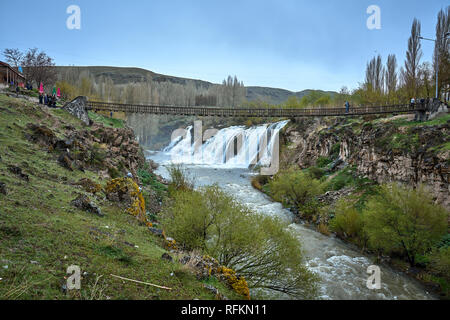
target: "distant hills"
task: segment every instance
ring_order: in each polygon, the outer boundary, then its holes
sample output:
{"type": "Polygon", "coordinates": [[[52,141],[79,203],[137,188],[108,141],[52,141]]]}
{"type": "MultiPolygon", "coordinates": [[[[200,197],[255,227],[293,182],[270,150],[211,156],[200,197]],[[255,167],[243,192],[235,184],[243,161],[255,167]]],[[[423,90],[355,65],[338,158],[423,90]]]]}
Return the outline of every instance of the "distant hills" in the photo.
{"type": "MultiPolygon", "coordinates": [[[[207,89],[216,84],[206,81],[172,76],[160,74],[141,68],[123,67],[97,66],[58,66],[56,68],[59,76],[69,73],[73,74],[88,73],[92,76],[97,79],[101,77],[108,77],[113,80],[114,84],[123,85],[132,83],[148,81],[161,82],[169,82],[184,85],[192,84],[197,88],[207,89]]],[[[288,90],[276,88],[253,86],[248,86],[246,97],[248,101],[255,101],[259,100],[275,104],[284,103],[289,97],[294,96],[298,97],[299,99],[313,91],[313,90],[305,90],[297,92],[293,92],[288,90]]],[[[337,92],[329,91],[314,90],[315,91],[324,92],[334,95],[337,92]]]]}

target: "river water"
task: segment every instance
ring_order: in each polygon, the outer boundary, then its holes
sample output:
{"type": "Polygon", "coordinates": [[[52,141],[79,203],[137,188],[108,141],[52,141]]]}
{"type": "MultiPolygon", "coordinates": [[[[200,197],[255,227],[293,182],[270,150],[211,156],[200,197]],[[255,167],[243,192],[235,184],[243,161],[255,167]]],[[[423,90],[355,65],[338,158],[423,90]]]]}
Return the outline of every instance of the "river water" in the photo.
{"type": "MultiPolygon", "coordinates": [[[[180,148],[175,148],[184,144],[184,148],[191,148],[190,130],[187,130],[186,136],[163,151],[147,151],[147,157],[160,164],[157,173],[168,179],[168,174],[165,166],[173,162],[184,163],[187,172],[195,181],[196,187],[218,184],[221,188],[252,209],[260,213],[280,218],[287,222],[288,228],[292,229],[301,242],[308,268],[320,276],[320,299],[371,300],[377,299],[400,300],[422,300],[435,298],[432,294],[428,293],[422,285],[415,280],[384,265],[379,265],[381,272],[381,289],[377,290],[368,289],[366,285],[368,277],[367,268],[373,264],[374,257],[363,254],[356,248],[334,237],[326,236],[310,228],[305,224],[294,223],[294,218],[291,212],[251,186],[251,178],[254,172],[248,169],[248,165],[224,163],[220,158],[215,164],[209,156],[204,164],[196,158],[191,156],[189,149],[186,157],[180,156],[180,148]],[[177,150],[175,158],[172,150],[177,150]]],[[[234,137],[230,132],[246,130],[236,126],[232,131],[227,127],[228,132],[223,132],[215,137],[234,137]]],[[[205,147],[214,145],[214,141],[205,142],[205,147]]],[[[246,156],[246,162],[252,162],[251,156],[246,156]]],[[[244,134],[244,136],[251,136],[251,134],[244,134]]],[[[258,131],[253,128],[251,132],[258,131]]]]}

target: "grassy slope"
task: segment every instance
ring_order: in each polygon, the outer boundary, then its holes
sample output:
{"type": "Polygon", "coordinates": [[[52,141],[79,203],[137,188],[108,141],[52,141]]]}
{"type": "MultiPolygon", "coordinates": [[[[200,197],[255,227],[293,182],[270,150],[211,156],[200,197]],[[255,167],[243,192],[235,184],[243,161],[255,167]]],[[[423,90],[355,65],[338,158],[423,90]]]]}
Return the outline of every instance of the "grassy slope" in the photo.
{"type": "MultiPolygon", "coordinates": [[[[24,136],[26,124],[30,122],[39,123],[47,126],[62,136],[60,129],[66,123],[81,129],[81,122],[61,110],[44,110],[22,100],[0,95],[0,181],[7,185],[8,195],[0,194],[0,299],[66,299],[70,298],[93,299],[213,299],[214,295],[207,291],[191,272],[177,262],[169,262],[160,258],[165,251],[161,240],[152,235],[145,227],[139,225],[134,218],[100,196],[89,195],[101,208],[106,217],[99,217],[72,207],[69,202],[85,191],[69,183],[86,177],[105,185],[94,172],[68,171],[57,164],[55,155],[27,141],[24,136]],[[66,295],[61,290],[67,267],[72,264],[80,266],[87,275],[81,280],[81,291],[71,291],[66,295]],[[172,292],[113,278],[110,273],[125,277],[170,287],[172,292]],[[30,178],[29,182],[23,181],[6,168],[10,165],[18,165],[30,178]]],[[[218,281],[210,280],[224,294],[230,298],[238,298],[218,281]]]]}

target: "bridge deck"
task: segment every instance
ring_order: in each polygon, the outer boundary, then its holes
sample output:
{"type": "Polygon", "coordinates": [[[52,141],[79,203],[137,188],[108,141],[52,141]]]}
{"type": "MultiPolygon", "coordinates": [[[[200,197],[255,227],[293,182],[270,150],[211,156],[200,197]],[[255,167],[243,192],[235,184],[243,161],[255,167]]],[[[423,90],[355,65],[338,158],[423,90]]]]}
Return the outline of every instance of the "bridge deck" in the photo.
{"type": "Polygon", "coordinates": [[[232,117],[255,117],[278,118],[314,117],[335,116],[347,116],[394,113],[412,113],[425,110],[425,106],[419,104],[415,105],[397,105],[369,107],[351,107],[348,113],[345,108],[324,108],[302,109],[289,109],[271,108],[267,109],[247,108],[227,108],[205,107],[190,107],[151,105],[140,105],[130,104],[110,103],[94,101],[88,101],[88,109],[95,111],[126,112],[124,113],[141,113],[169,115],[192,116],[232,117]]]}

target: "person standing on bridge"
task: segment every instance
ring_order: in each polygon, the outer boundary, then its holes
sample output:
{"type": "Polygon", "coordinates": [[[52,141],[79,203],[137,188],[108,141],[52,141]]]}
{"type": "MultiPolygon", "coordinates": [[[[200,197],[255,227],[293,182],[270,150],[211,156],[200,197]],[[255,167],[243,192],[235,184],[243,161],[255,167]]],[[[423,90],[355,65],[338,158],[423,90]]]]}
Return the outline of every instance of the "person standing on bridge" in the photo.
{"type": "Polygon", "coordinates": [[[346,113],[349,113],[350,105],[348,101],[345,102],[346,113]]]}

